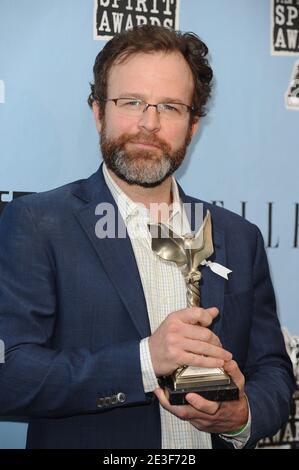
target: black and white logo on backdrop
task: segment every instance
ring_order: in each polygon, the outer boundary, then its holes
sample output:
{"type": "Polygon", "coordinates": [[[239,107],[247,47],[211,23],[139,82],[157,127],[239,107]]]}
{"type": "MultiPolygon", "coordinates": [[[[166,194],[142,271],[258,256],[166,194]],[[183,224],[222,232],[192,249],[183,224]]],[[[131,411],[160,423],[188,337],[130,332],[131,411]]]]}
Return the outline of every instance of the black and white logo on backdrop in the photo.
{"type": "Polygon", "coordinates": [[[179,29],[179,0],[94,0],[94,40],[106,40],[110,39],[116,34],[120,32],[142,24],[160,25],[175,29],[179,29]]]}
{"type": "Polygon", "coordinates": [[[294,394],[289,419],[285,426],[277,432],[274,436],[263,439],[258,443],[258,448],[263,449],[299,449],[299,336],[292,336],[287,329],[283,328],[283,331],[286,347],[292,362],[297,385],[297,389],[294,394]]]}
{"type": "Polygon", "coordinates": [[[299,54],[299,0],[272,0],[271,5],[271,18],[272,22],[271,41],[271,53],[274,55],[288,55],[299,54]]]}
{"type": "Polygon", "coordinates": [[[0,215],[6,204],[7,204],[12,201],[12,200],[25,195],[31,194],[31,192],[10,191],[8,191],[0,190],[0,215]]]}
{"type": "Polygon", "coordinates": [[[299,110],[299,60],[297,60],[294,65],[289,85],[285,97],[286,108],[288,109],[295,110],[299,110]]]}

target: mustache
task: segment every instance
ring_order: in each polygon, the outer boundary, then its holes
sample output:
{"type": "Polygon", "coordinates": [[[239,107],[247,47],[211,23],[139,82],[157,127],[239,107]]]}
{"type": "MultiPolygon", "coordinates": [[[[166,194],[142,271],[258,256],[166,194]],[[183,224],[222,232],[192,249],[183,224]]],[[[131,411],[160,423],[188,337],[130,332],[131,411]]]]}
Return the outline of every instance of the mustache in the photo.
{"type": "Polygon", "coordinates": [[[117,144],[122,146],[129,142],[134,143],[140,143],[145,144],[152,145],[159,148],[165,153],[169,153],[171,150],[171,148],[167,142],[160,138],[155,135],[148,135],[141,132],[137,133],[139,134],[132,134],[126,133],[122,135],[118,140],[117,138],[117,144]]]}

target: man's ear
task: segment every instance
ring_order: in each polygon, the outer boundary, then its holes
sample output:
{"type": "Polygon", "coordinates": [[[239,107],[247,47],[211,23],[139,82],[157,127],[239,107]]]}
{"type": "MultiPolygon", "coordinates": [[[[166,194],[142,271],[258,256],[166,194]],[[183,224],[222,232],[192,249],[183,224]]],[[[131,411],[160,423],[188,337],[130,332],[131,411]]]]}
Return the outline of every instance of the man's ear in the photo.
{"type": "Polygon", "coordinates": [[[191,138],[193,137],[198,130],[200,126],[200,118],[196,116],[195,116],[192,121],[191,128],[191,138]]]}
{"type": "Polygon", "coordinates": [[[97,101],[93,101],[92,106],[94,117],[96,125],[96,127],[99,133],[101,132],[102,126],[102,120],[99,105],[97,101]]]}

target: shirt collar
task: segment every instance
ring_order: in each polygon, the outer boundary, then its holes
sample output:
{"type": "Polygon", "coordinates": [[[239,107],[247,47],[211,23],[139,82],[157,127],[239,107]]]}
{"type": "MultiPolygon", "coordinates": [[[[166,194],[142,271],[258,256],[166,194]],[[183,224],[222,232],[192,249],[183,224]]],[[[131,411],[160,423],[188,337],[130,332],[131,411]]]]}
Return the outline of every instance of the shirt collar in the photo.
{"type": "MultiPolygon", "coordinates": [[[[130,199],[114,180],[111,176],[104,161],[103,166],[103,173],[105,181],[111,193],[117,204],[119,210],[126,224],[131,217],[138,216],[145,217],[149,217],[149,211],[145,207],[140,204],[136,203],[130,199]]],[[[167,224],[172,226],[176,219],[182,218],[183,212],[183,208],[182,203],[180,199],[178,187],[177,183],[174,177],[172,177],[172,181],[171,188],[173,199],[172,207],[172,211],[167,224]]]]}

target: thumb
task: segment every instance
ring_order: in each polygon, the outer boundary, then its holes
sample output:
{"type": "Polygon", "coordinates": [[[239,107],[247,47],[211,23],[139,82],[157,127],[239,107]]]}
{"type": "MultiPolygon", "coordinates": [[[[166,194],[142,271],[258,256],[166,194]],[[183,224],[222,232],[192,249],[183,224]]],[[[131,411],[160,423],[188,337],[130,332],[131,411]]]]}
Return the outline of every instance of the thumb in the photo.
{"type": "Polygon", "coordinates": [[[232,360],[228,361],[225,361],[224,365],[223,367],[226,373],[228,374],[239,389],[240,393],[240,397],[244,394],[244,390],[245,380],[244,376],[240,370],[236,361],[232,360]]]}
{"type": "Polygon", "coordinates": [[[214,307],[206,309],[198,307],[191,307],[181,311],[179,316],[180,320],[185,323],[192,324],[199,324],[202,326],[206,327],[210,326],[213,320],[219,313],[218,308],[214,307]]]}
{"type": "Polygon", "coordinates": [[[219,313],[219,311],[217,307],[209,307],[211,308],[207,308],[206,310],[213,318],[213,319],[217,317],[219,313]]]}

